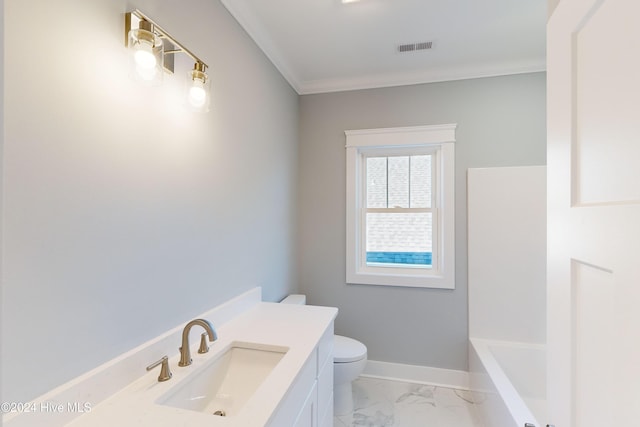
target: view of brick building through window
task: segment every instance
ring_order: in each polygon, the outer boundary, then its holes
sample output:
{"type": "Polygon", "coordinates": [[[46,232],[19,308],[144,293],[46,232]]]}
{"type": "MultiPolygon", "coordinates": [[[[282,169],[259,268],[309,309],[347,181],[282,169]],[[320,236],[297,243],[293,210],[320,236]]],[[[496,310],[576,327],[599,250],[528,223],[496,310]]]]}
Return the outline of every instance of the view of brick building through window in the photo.
{"type": "Polygon", "coordinates": [[[366,158],[366,259],[368,265],[385,264],[398,264],[428,267],[432,266],[432,155],[413,155],[411,156],[376,156],[366,158]]]}

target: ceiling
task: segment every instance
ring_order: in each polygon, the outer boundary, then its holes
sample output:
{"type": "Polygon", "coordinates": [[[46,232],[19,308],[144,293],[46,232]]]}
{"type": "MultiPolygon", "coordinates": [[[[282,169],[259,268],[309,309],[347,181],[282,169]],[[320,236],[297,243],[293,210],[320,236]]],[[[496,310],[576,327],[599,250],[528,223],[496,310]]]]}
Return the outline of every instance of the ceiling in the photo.
{"type": "Polygon", "coordinates": [[[298,93],[305,94],[433,82],[540,71],[545,70],[546,0],[363,0],[347,3],[337,0],[220,0],[269,58],[298,93]],[[432,41],[432,48],[399,53],[398,46],[432,41]]]}

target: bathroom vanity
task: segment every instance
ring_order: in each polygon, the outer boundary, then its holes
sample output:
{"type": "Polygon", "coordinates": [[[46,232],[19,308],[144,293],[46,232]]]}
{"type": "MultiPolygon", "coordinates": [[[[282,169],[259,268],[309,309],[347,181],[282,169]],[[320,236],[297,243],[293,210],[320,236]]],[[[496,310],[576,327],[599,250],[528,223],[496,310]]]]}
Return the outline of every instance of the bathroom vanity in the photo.
{"type": "Polygon", "coordinates": [[[178,367],[178,356],[170,357],[169,364],[173,374],[170,380],[158,382],[158,371],[151,372],[94,408],[90,413],[83,415],[70,423],[68,427],[112,427],[116,425],[137,426],[171,427],[183,425],[191,427],[231,426],[236,427],[330,427],[333,421],[332,403],[333,369],[332,354],[333,322],[338,309],[324,307],[296,306],[268,303],[260,303],[218,329],[218,340],[210,344],[211,350],[204,355],[192,350],[193,364],[187,367],[178,367]],[[215,391],[217,378],[207,372],[219,364],[223,372],[236,362],[221,359],[246,358],[242,364],[249,370],[256,366],[263,380],[253,387],[244,387],[248,381],[256,377],[251,372],[243,380],[241,368],[226,372],[233,383],[221,391],[215,391]],[[243,350],[244,356],[228,355],[243,350]],[[206,397],[211,389],[218,396],[206,397]],[[197,400],[210,400],[200,405],[197,400]]]}
{"type": "Polygon", "coordinates": [[[333,335],[337,308],[278,304],[254,301],[229,315],[228,307],[213,312],[209,319],[215,325],[218,339],[209,345],[211,350],[201,355],[197,351],[201,328],[191,328],[191,366],[178,367],[180,336],[183,328],[179,327],[92,372],[44,396],[42,400],[63,403],[67,400],[82,398],[92,402],[91,410],[60,423],[44,414],[22,414],[4,423],[9,427],[40,425],[77,427],[150,426],[155,427],[198,426],[252,427],[331,427],[333,422],[333,335]],[[159,381],[160,366],[145,374],[145,365],[161,358],[169,348],[175,349],[168,357],[171,379],[159,381]],[[134,366],[136,374],[123,386],[114,389],[114,382],[125,382],[123,365],[134,366]],[[101,392],[105,397],[96,403],[101,392]]]}

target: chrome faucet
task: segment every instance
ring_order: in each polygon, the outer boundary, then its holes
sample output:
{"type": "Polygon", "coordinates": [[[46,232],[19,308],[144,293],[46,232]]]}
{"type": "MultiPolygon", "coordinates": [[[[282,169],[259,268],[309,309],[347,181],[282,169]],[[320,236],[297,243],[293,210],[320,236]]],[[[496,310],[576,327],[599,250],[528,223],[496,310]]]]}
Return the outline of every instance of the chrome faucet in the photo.
{"type": "MultiPolygon", "coordinates": [[[[182,344],[180,348],[180,360],[178,365],[182,367],[189,366],[192,362],[189,346],[189,332],[194,325],[198,325],[203,327],[208,335],[211,343],[217,339],[217,334],[214,328],[210,322],[204,319],[196,319],[188,322],[183,330],[182,337],[182,344]]],[[[201,344],[201,350],[198,352],[207,352],[202,350],[203,348],[201,344]]]]}

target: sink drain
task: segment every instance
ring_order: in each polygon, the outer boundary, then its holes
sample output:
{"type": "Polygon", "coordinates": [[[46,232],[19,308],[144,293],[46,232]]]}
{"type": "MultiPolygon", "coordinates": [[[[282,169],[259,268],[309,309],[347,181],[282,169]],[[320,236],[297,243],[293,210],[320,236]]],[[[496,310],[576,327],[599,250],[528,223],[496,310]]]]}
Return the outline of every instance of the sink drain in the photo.
{"type": "Polygon", "coordinates": [[[226,414],[224,410],[218,410],[214,412],[213,415],[224,417],[226,416],[226,414]]]}

